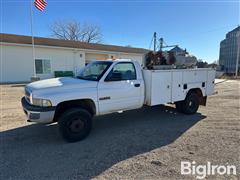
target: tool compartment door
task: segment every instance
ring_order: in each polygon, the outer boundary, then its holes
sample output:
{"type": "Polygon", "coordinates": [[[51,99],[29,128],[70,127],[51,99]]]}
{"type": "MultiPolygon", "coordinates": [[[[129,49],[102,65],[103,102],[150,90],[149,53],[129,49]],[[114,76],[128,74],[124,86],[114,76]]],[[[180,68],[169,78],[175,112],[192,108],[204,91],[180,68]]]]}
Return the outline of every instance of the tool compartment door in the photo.
{"type": "Polygon", "coordinates": [[[173,71],[172,74],[172,100],[170,101],[175,102],[180,101],[185,99],[185,94],[183,90],[183,85],[182,81],[183,79],[183,75],[182,71],[173,71]]]}
{"type": "Polygon", "coordinates": [[[156,72],[152,72],[152,82],[151,87],[152,85],[151,94],[151,105],[165,104],[166,103],[171,102],[171,84],[172,86],[171,79],[171,75],[172,73],[168,71],[154,71],[156,72]]]}

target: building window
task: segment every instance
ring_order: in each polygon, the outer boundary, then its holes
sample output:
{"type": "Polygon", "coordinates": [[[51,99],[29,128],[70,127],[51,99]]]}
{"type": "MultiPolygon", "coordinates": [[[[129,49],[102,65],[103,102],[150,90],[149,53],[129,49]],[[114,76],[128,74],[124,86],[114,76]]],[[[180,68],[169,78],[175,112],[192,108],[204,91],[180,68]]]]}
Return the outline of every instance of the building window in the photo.
{"type": "Polygon", "coordinates": [[[46,59],[35,59],[35,66],[36,74],[50,74],[51,72],[51,67],[50,60],[46,59]]]}

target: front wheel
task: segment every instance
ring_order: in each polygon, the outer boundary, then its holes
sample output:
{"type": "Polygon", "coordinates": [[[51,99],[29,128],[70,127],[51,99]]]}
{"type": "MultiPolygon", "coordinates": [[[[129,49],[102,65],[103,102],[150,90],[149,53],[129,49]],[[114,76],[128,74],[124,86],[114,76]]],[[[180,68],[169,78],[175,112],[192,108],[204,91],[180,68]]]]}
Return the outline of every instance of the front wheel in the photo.
{"type": "Polygon", "coordinates": [[[191,94],[187,95],[186,99],[184,101],[176,102],[176,107],[178,111],[183,113],[186,114],[192,114],[196,113],[199,107],[199,98],[197,94],[195,93],[189,93],[191,94]]]}
{"type": "Polygon", "coordinates": [[[65,140],[69,142],[74,142],[79,141],[87,137],[91,130],[92,122],[91,123],[92,118],[90,113],[87,111],[83,109],[79,108],[72,108],[63,113],[58,122],[59,126],[59,129],[60,133],[65,140]]]}

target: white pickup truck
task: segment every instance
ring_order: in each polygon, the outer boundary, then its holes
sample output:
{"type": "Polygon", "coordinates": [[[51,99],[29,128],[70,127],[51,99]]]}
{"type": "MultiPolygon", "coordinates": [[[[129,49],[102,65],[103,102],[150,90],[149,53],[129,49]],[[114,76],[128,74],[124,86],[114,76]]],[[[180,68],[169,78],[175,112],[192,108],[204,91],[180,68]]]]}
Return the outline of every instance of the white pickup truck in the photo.
{"type": "Polygon", "coordinates": [[[206,105],[207,96],[212,95],[214,91],[214,86],[215,70],[210,68],[155,70],[142,69],[138,62],[129,60],[108,60],[104,61],[95,61],[89,64],[74,78],[66,77],[43,80],[28,84],[25,88],[25,97],[22,98],[22,105],[29,122],[46,123],[58,122],[60,132],[64,139],[70,142],[74,142],[84,139],[89,133],[91,129],[91,117],[110,113],[140,108],[144,105],[152,106],[162,104],[171,103],[175,103],[176,109],[180,112],[187,114],[194,114],[198,109],[199,105],[206,105]]]}

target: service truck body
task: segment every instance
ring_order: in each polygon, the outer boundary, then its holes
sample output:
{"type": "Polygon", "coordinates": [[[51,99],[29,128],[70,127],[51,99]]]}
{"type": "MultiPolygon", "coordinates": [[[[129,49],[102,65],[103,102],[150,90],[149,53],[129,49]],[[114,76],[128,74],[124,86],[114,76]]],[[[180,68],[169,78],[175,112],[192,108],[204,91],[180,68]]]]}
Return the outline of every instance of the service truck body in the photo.
{"type": "Polygon", "coordinates": [[[203,97],[208,96],[213,94],[214,90],[214,86],[215,70],[210,68],[197,68],[195,69],[182,69],[160,70],[143,70],[143,75],[145,83],[145,104],[151,106],[161,104],[172,103],[184,100],[189,90],[197,88],[201,90],[203,97]]]}
{"type": "Polygon", "coordinates": [[[142,69],[138,62],[129,60],[117,60],[113,61],[97,61],[90,64],[83,70],[82,75],[75,78],[64,77],[45,80],[34,82],[26,86],[25,91],[25,97],[21,98],[24,111],[29,121],[41,123],[49,123],[57,121],[60,125],[60,131],[65,139],[69,141],[77,141],[83,139],[90,132],[91,122],[91,117],[95,115],[101,115],[119,111],[123,111],[140,108],[145,104],[151,106],[169,103],[175,103],[178,110],[187,114],[192,114],[196,112],[199,104],[205,105],[207,96],[212,95],[214,91],[214,84],[215,70],[210,68],[153,70],[142,69]]]}

